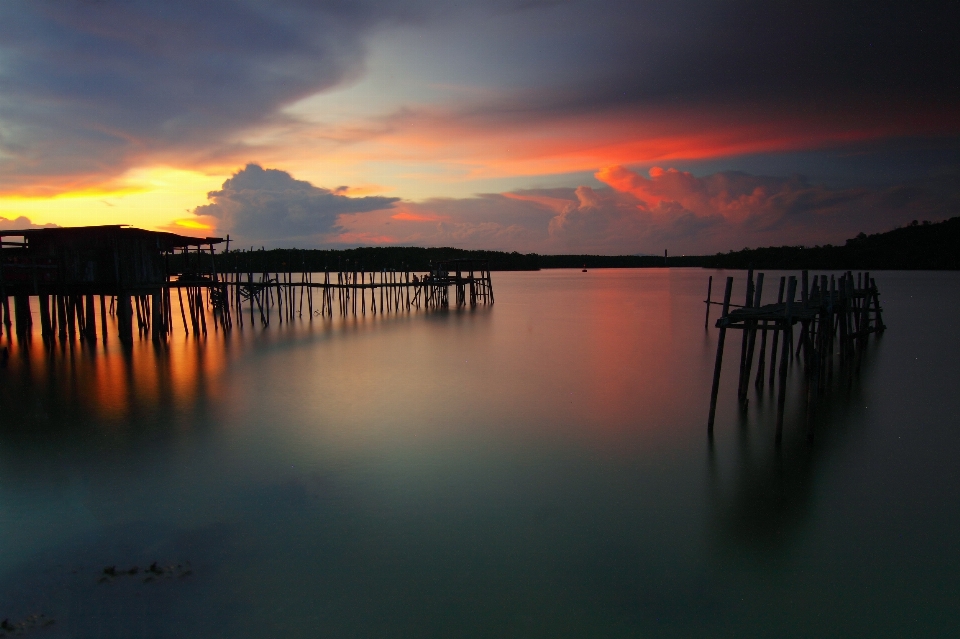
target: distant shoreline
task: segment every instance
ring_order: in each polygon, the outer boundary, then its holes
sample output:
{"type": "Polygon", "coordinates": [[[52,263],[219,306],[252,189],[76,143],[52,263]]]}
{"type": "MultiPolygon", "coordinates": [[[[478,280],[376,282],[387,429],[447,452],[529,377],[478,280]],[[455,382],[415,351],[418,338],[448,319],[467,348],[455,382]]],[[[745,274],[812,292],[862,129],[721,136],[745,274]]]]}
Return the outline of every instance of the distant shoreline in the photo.
{"type": "Polygon", "coordinates": [[[366,247],[339,250],[305,249],[240,250],[221,254],[216,257],[218,270],[222,272],[257,272],[349,270],[375,271],[390,270],[427,271],[434,262],[455,259],[486,260],[491,271],[529,271],[569,268],[629,268],[690,267],[732,269],[761,268],[767,269],[874,270],[960,270],[960,216],[939,223],[917,222],[888,232],[869,235],[861,234],[846,241],[844,245],[766,247],[699,256],[579,255],[545,255],[495,251],[481,251],[447,248],[401,247],[366,247]]]}

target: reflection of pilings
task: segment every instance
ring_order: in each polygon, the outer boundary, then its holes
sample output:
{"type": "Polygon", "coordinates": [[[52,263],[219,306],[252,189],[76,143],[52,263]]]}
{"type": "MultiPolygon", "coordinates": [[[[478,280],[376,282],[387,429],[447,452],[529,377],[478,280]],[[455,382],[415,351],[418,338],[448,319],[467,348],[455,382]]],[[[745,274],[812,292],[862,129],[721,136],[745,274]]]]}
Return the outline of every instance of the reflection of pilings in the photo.
{"type": "MultiPolygon", "coordinates": [[[[738,429],[737,446],[739,453],[729,466],[719,469],[713,457],[707,458],[711,473],[708,493],[713,504],[714,522],[719,541],[766,552],[775,547],[784,546],[797,531],[802,529],[809,512],[810,500],[818,483],[812,480],[820,462],[831,455],[831,448],[842,442],[848,442],[851,429],[862,428],[862,420],[850,419],[850,414],[863,411],[865,384],[869,379],[874,352],[864,348],[862,355],[863,374],[851,377],[850,382],[832,386],[819,400],[816,413],[816,425],[827,433],[814,447],[802,438],[785,437],[781,446],[774,448],[756,447],[752,436],[756,431],[744,428],[738,429]]],[[[810,417],[796,414],[786,416],[785,430],[803,427],[810,417]]]]}
{"type": "MultiPolygon", "coordinates": [[[[780,360],[779,383],[777,406],[776,443],[780,444],[782,440],[783,415],[785,403],[786,382],[788,363],[791,349],[789,340],[785,337],[782,343],[782,351],[780,360]]],[[[791,322],[792,318],[793,302],[796,292],[797,281],[795,277],[791,276],[788,281],[786,303],[784,313],[783,327],[785,331],[792,331],[792,326],[791,322]]]]}
{"type": "MultiPolygon", "coordinates": [[[[797,295],[798,282],[796,277],[781,278],[777,304],[761,305],[763,274],[758,275],[755,291],[752,270],[748,273],[745,305],[730,311],[729,296],[725,294],[724,309],[716,324],[720,331],[708,422],[708,431],[712,432],[714,421],[725,333],[728,328],[743,330],[738,391],[738,399],[742,406],[746,404],[758,326],[763,326],[757,375],[754,385],[758,392],[762,391],[765,376],[766,336],[772,330],[773,338],[770,360],[769,382],[771,386],[779,373],[777,400],[777,444],[781,442],[785,399],[786,378],[790,363],[796,356],[805,375],[805,404],[809,405],[819,399],[833,370],[834,342],[839,341],[839,361],[848,373],[855,371],[870,333],[881,333],[885,329],[875,280],[866,272],[855,277],[849,271],[836,280],[831,278],[829,288],[826,275],[810,279],[807,270],[801,273],[799,301],[797,295]],[[794,349],[793,331],[798,323],[800,332],[794,349]]],[[[732,278],[728,278],[728,286],[732,285],[732,278]]],[[[707,305],[713,304],[708,295],[707,305]]]]}

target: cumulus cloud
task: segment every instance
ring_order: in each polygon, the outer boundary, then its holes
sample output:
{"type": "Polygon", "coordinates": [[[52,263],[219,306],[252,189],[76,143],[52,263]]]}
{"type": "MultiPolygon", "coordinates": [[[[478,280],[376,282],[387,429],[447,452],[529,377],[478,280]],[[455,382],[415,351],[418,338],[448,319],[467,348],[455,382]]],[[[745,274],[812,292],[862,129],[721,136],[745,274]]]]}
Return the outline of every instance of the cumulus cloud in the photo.
{"type": "Polygon", "coordinates": [[[340,194],[349,190],[346,186],[332,190],[314,186],[309,182],[295,179],[287,172],[274,169],[264,169],[256,164],[249,164],[223,183],[221,190],[208,193],[209,204],[198,206],[193,213],[201,219],[214,221],[218,231],[231,233],[243,241],[249,240],[270,243],[306,241],[313,244],[322,240],[321,236],[339,229],[337,222],[339,216],[391,208],[398,198],[377,196],[351,197],[340,194]]]}
{"type": "Polygon", "coordinates": [[[416,203],[404,202],[393,212],[344,216],[341,220],[342,234],[330,240],[361,244],[365,238],[387,238],[394,243],[559,253],[594,253],[607,254],[660,253],[665,247],[674,253],[711,253],[749,246],[838,243],[860,232],[881,232],[916,219],[940,220],[955,215],[959,207],[955,174],[926,182],[879,189],[834,189],[811,183],[802,176],[772,177],[736,172],[723,172],[702,176],[672,169],[653,168],[647,176],[616,165],[599,171],[596,177],[608,186],[528,190],[460,199],[434,199],[416,203]]]}
{"type": "Polygon", "coordinates": [[[15,218],[7,218],[0,215],[0,230],[22,230],[48,228],[58,228],[57,224],[48,223],[44,224],[35,224],[26,217],[21,215],[15,218]]]}

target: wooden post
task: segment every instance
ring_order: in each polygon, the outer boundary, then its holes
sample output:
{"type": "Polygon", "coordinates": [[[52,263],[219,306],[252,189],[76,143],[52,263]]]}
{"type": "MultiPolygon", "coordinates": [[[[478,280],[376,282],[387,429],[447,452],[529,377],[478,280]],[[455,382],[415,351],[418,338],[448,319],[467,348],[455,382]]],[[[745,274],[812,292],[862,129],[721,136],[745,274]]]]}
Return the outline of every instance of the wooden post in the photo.
{"type": "Polygon", "coordinates": [[[121,342],[126,345],[131,345],[133,342],[133,311],[131,305],[131,298],[129,294],[121,292],[118,296],[117,300],[118,308],[117,313],[119,338],[121,342]]]}
{"type": "MultiPolygon", "coordinates": [[[[781,330],[775,330],[773,336],[769,380],[769,384],[772,390],[775,378],[777,367],[776,367],[778,352],[778,342],[780,338],[781,330]]],[[[780,280],[777,302],[778,305],[783,303],[786,282],[786,278],[782,276],[780,280]]],[[[783,334],[784,340],[786,340],[786,333],[783,334]]]]}
{"type": "Polygon", "coordinates": [[[75,296],[69,294],[66,298],[67,322],[67,327],[70,340],[73,341],[76,335],[76,301],[75,296]]]}
{"type": "Polygon", "coordinates": [[[18,338],[25,338],[28,334],[29,329],[28,318],[29,312],[29,297],[18,292],[14,297],[15,330],[18,338]]]}
{"type": "MultiPolygon", "coordinates": [[[[856,332],[857,328],[854,322],[859,316],[855,313],[856,307],[856,300],[854,295],[855,291],[852,271],[848,272],[845,286],[847,306],[846,319],[847,317],[847,330],[848,342],[852,335],[856,332]]],[[[850,348],[852,351],[852,343],[850,343],[850,348]]]]}
{"type": "MultiPolygon", "coordinates": [[[[2,310],[4,318],[3,321],[8,339],[11,334],[11,330],[12,324],[9,303],[9,299],[5,291],[5,286],[4,291],[0,294],[2,305],[2,310]]],[[[0,273],[2,273],[2,262],[0,262],[0,273]]]]}
{"type": "Polygon", "coordinates": [[[871,293],[874,303],[876,328],[878,332],[883,332],[886,328],[882,320],[882,311],[880,306],[878,289],[876,285],[875,280],[871,277],[870,285],[871,293]]]}
{"type": "Polygon", "coordinates": [[[839,322],[838,316],[839,296],[836,277],[832,274],[830,277],[830,298],[829,311],[831,320],[830,335],[830,348],[832,354],[839,322]]]}
{"type": "Polygon", "coordinates": [[[53,337],[54,333],[51,322],[51,318],[49,304],[49,297],[46,293],[39,295],[40,316],[41,322],[41,334],[44,342],[49,342],[53,337]]]}
{"type": "Polygon", "coordinates": [[[869,330],[869,307],[872,297],[868,292],[870,277],[869,272],[863,273],[863,286],[859,292],[862,297],[861,308],[861,319],[859,323],[862,342],[866,344],[869,330]]]}
{"type": "MultiPolygon", "coordinates": [[[[708,423],[708,434],[712,435],[714,426],[716,406],[718,394],[726,330],[726,326],[721,326],[718,338],[718,343],[712,387],[708,423]]],[[[731,297],[733,281],[733,277],[727,277],[722,310],[721,320],[727,316],[731,297]]]]}
{"type": "MultiPolygon", "coordinates": [[[[750,378],[752,370],[752,363],[755,349],[757,328],[757,321],[753,319],[750,323],[749,334],[749,342],[747,350],[747,355],[746,366],[742,380],[742,394],[741,401],[746,401],[750,378]]],[[[759,273],[756,282],[754,298],[751,305],[755,308],[759,308],[761,305],[763,284],[764,280],[764,273],[759,273]]]]}
{"type": "MultiPolygon", "coordinates": [[[[808,366],[809,361],[808,342],[808,322],[803,319],[801,329],[801,334],[798,342],[796,354],[799,354],[801,348],[803,349],[804,357],[804,364],[805,370],[808,366]]],[[[801,272],[801,308],[806,310],[809,300],[809,273],[806,269],[801,272]]]]}
{"type": "MultiPolygon", "coordinates": [[[[746,362],[749,339],[749,327],[750,323],[747,319],[743,325],[741,345],[741,353],[738,383],[738,400],[742,403],[746,396],[746,384],[745,380],[746,362]]],[[[749,309],[752,305],[754,293],[754,273],[753,269],[749,269],[746,287],[746,296],[744,304],[744,309],[749,309]]]]}
{"type": "Polygon", "coordinates": [[[85,311],[86,309],[85,330],[87,339],[92,343],[95,344],[97,340],[96,319],[96,311],[94,303],[94,296],[89,293],[86,297],[85,311]]]}
{"type": "Polygon", "coordinates": [[[106,307],[105,296],[101,294],[100,297],[101,330],[102,341],[105,345],[107,342],[107,337],[108,333],[107,326],[107,314],[106,307]]]}
{"type": "Polygon", "coordinates": [[[765,369],[767,332],[768,321],[763,319],[761,333],[761,341],[760,350],[758,356],[758,369],[754,384],[756,389],[760,389],[763,384],[765,369]]]}
{"type": "MultiPolygon", "coordinates": [[[[776,439],[776,444],[779,446],[782,441],[783,420],[785,401],[786,383],[786,379],[791,348],[787,339],[783,341],[780,363],[777,408],[776,439]]],[[[788,330],[792,321],[793,301],[795,296],[797,285],[796,277],[791,276],[789,279],[787,296],[784,314],[783,326],[785,331],[788,330]]]]}
{"type": "Polygon", "coordinates": [[[139,295],[135,295],[133,298],[133,303],[135,310],[137,322],[138,333],[139,337],[143,335],[144,324],[144,320],[142,315],[141,306],[141,300],[139,295]]]}
{"type": "Polygon", "coordinates": [[[179,305],[185,336],[190,334],[187,323],[186,316],[183,303],[183,298],[181,288],[180,286],[177,286],[179,305]]]}
{"type": "Polygon", "coordinates": [[[705,301],[706,305],[705,325],[705,329],[709,329],[709,320],[711,303],[712,281],[712,274],[708,280],[708,290],[707,297],[705,301]]]}
{"type": "Polygon", "coordinates": [[[199,310],[199,315],[201,323],[202,335],[207,336],[207,330],[205,318],[205,305],[201,287],[197,287],[196,296],[197,306],[199,310]]]}
{"type": "Polygon", "coordinates": [[[57,294],[55,297],[54,303],[56,307],[59,339],[60,337],[61,344],[66,343],[68,334],[66,314],[66,307],[64,295],[57,294]]]}
{"type": "Polygon", "coordinates": [[[151,333],[153,341],[160,341],[163,337],[165,333],[163,329],[162,304],[162,289],[157,289],[152,293],[151,324],[151,333]]]}

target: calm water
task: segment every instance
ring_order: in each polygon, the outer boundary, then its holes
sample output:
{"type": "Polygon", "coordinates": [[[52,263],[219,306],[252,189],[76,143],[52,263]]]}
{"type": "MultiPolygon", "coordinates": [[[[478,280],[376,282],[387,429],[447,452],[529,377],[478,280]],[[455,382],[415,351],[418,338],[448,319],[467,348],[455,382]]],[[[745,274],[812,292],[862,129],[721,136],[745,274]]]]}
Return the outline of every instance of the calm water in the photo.
{"type": "MultiPolygon", "coordinates": [[[[739,332],[729,338],[714,444],[709,446],[705,429],[717,331],[702,328],[706,277],[713,273],[715,296],[725,273],[675,269],[494,273],[497,304],[491,308],[344,321],[305,321],[196,342],[178,333],[164,351],[142,341],[131,355],[79,346],[48,360],[35,339],[32,352],[13,351],[0,376],[0,614],[14,622],[42,612],[57,623],[30,631],[38,637],[630,637],[642,636],[923,637],[960,635],[960,363],[960,274],[876,272],[889,331],[872,345],[855,378],[839,378],[816,418],[816,442],[807,444],[796,371],[791,381],[783,452],[775,455],[772,395],[753,393],[745,414],[735,404],[739,332]],[[140,571],[99,582],[105,565],[140,571]],[[156,560],[162,576],[143,573],[156,560]]],[[[743,296],[744,273],[734,273],[736,298],[743,296]]],[[[767,297],[774,295],[776,273],[767,272],[767,297]]]]}

